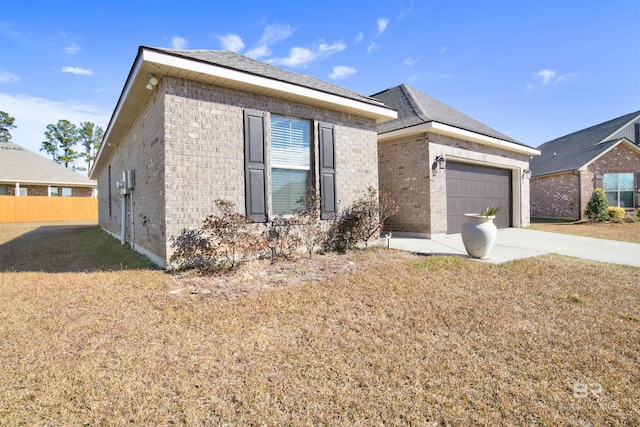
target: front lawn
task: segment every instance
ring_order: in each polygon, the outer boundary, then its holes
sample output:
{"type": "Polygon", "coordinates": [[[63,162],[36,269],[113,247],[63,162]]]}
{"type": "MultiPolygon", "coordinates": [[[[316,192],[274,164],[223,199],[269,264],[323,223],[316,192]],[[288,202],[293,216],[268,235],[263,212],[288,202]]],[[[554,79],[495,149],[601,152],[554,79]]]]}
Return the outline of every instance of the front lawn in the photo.
{"type": "Polygon", "coordinates": [[[252,262],[223,277],[212,278],[189,274],[173,276],[158,270],[135,270],[51,273],[35,272],[0,273],[0,385],[0,425],[29,425],[127,424],[136,425],[220,425],[638,425],[640,421],[640,346],[640,270],[556,256],[527,259],[497,266],[458,257],[424,257],[380,249],[319,256],[313,261],[252,262]]]}
{"type": "Polygon", "coordinates": [[[640,221],[633,223],[595,223],[583,221],[577,222],[559,221],[549,222],[532,219],[531,224],[529,228],[536,230],[559,233],[606,239],[623,241],[636,243],[640,243],[640,221]]]}

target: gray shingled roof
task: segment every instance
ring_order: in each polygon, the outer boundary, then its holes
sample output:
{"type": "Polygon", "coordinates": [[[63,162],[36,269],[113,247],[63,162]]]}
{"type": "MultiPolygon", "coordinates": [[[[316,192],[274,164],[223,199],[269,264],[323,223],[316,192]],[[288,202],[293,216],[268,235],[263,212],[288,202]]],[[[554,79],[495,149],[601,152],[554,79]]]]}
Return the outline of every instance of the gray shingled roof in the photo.
{"type": "Polygon", "coordinates": [[[13,183],[18,182],[23,183],[56,184],[61,185],[96,186],[96,183],[88,178],[49,160],[14,143],[0,142],[0,182],[8,182],[13,183]]]}
{"type": "Polygon", "coordinates": [[[144,49],[154,50],[162,53],[219,66],[288,83],[347,98],[379,106],[380,102],[372,98],[333,84],[323,81],[311,76],[297,73],[268,64],[231,51],[209,50],[187,50],[146,47],[143,46],[144,49]]]}
{"type": "Polygon", "coordinates": [[[612,135],[631,122],[640,115],[640,110],[623,116],[564,136],[547,142],[538,147],[542,154],[530,160],[530,168],[533,176],[537,176],[579,169],[620,141],[620,137],[613,140],[606,140],[612,135]]]}
{"type": "Polygon", "coordinates": [[[418,90],[405,84],[403,84],[372,95],[372,97],[381,101],[388,106],[398,111],[398,118],[378,125],[378,133],[381,134],[410,127],[416,125],[432,122],[436,122],[469,131],[525,146],[527,146],[481,123],[418,90]]]}

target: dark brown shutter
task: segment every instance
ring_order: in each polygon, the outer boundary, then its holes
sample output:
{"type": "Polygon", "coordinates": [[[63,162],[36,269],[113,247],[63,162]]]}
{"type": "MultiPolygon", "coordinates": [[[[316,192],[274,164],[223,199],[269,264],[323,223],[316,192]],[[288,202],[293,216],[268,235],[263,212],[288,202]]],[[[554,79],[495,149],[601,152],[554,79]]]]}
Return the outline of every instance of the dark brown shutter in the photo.
{"type": "Polygon", "coordinates": [[[252,110],[244,110],[244,135],[245,149],[244,153],[245,165],[245,191],[246,215],[255,222],[267,222],[266,160],[265,139],[265,113],[260,111],[252,110]]]}
{"type": "Polygon", "coordinates": [[[320,174],[321,219],[326,219],[331,217],[336,214],[337,210],[336,189],[336,183],[335,176],[336,172],[335,157],[335,129],[334,125],[319,123],[319,154],[320,162],[319,166],[320,174]]]}
{"type": "Polygon", "coordinates": [[[595,188],[597,188],[604,189],[603,184],[604,175],[601,173],[596,173],[595,176],[595,188]]]}
{"type": "Polygon", "coordinates": [[[634,141],[636,144],[640,144],[640,123],[636,123],[634,127],[635,130],[634,141]]]}
{"type": "Polygon", "coordinates": [[[637,198],[636,207],[640,208],[640,172],[639,172],[637,173],[636,174],[636,192],[637,198]]]}

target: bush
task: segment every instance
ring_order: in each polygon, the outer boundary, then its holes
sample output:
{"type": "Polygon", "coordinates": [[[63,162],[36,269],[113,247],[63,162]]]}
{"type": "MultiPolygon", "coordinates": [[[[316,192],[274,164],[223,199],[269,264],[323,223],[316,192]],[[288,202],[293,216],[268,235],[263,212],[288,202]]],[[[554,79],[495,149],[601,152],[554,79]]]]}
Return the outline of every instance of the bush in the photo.
{"type": "Polygon", "coordinates": [[[320,197],[316,192],[313,186],[310,183],[307,187],[304,198],[297,201],[302,207],[293,211],[295,216],[301,235],[310,258],[313,258],[316,249],[322,242],[325,238],[325,233],[322,222],[320,221],[321,215],[321,201],[320,197]]]}
{"type": "Polygon", "coordinates": [[[336,249],[341,250],[341,248],[348,244],[353,244],[364,243],[366,247],[373,236],[379,235],[383,230],[385,220],[394,215],[399,211],[397,203],[386,193],[379,193],[374,188],[369,187],[363,198],[358,199],[340,213],[330,235],[336,249]]]}
{"type": "Polygon", "coordinates": [[[639,219],[640,217],[640,208],[638,208],[636,214],[638,215],[636,215],[639,219]]]}
{"type": "Polygon", "coordinates": [[[617,221],[621,221],[624,220],[625,216],[625,212],[624,208],[609,206],[606,211],[608,216],[611,220],[617,221]]]}
{"type": "Polygon", "coordinates": [[[607,211],[608,203],[604,191],[600,188],[596,188],[593,193],[587,205],[587,209],[585,210],[585,214],[590,220],[598,222],[607,221],[609,218],[607,211]]]}
{"type": "Polygon", "coordinates": [[[258,255],[264,253],[268,247],[263,226],[250,223],[246,216],[235,211],[235,206],[232,202],[218,199],[215,203],[217,208],[221,211],[219,215],[208,215],[204,220],[200,228],[196,230],[183,230],[179,237],[170,239],[174,251],[170,259],[173,268],[180,269],[195,267],[214,268],[228,265],[232,269],[238,261],[252,255],[258,255]]]}

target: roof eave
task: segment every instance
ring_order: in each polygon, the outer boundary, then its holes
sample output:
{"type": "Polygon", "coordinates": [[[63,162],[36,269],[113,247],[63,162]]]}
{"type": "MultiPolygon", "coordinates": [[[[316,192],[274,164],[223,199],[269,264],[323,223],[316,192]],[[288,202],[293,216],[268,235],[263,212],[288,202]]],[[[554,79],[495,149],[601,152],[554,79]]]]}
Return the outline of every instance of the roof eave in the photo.
{"type": "Polygon", "coordinates": [[[89,175],[93,180],[98,170],[102,168],[103,159],[111,151],[126,128],[118,129],[116,125],[124,111],[135,114],[150,95],[144,88],[146,82],[145,77],[146,73],[155,73],[158,77],[171,76],[200,81],[220,86],[229,87],[322,107],[372,119],[378,124],[397,118],[397,112],[381,104],[364,102],[278,80],[212,64],[141,47],[130,72],[107,129],[101,146],[89,175]],[[142,80],[139,85],[137,80],[142,80]]]}
{"type": "Polygon", "coordinates": [[[423,123],[405,128],[378,134],[378,141],[384,141],[389,139],[403,137],[428,132],[465,140],[492,147],[530,156],[539,155],[541,154],[539,150],[508,141],[485,135],[437,122],[431,121],[432,122],[423,123]]]}

